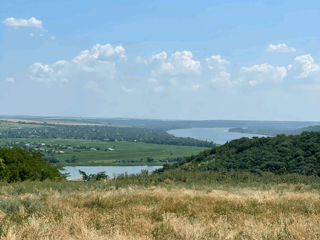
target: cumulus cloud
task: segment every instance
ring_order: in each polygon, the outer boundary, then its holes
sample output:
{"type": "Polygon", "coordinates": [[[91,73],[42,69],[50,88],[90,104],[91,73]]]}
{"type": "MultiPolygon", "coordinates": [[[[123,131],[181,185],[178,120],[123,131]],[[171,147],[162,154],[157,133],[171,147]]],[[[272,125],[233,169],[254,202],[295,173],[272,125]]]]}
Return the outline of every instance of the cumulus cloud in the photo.
{"type": "Polygon", "coordinates": [[[30,74],[31,79],[41,82],[68,82],[68,70],[69,64],[68,62],[64,60],[60,60],[50,65],[37,62],[31,65],[30,67],[30,71],[31,75],[30,74]]]}
{"type": "Polygon", "coordinates": [[[94,72],[98,74],[102,74],[106,73],[107,74],[114,69],[116,63],[120,60],[126,60],[125,49],[121,45],[114,47],[110,44],[100,45],[102,44],[97,44],[88,50],[81,51],[79,55],[73,58],[72,61],[73,65],[81,71],[90,72],[94,72]]]}
{"type": "Polygon", "coordinates": [[[8,18],[6,18],[3,22],[3,24],[5,24],[9,26],[18,27],[31,27],[41,29],[43,28],[42,21],[37,19],[34,17],[32,17],[28,19],[20,19],[12,17],[8,18]]]}
{"type": "Polygon", "coordinates": [[[229,65],[231,63],[225,59],[224,59],[219,55],[215,55],[206,59],[206,60],[208,67],[209,71],[210,69],[211,81],[215,84],[217,84],[226,86],[230,86],[233,84],[231,80],[231,75],[227,70],[227,65],[229,65]]]}
{"type": "Polygon", "coordinates": [[[4,81],[11,83],[15,83],[15,78],[13,77],[8,77],[4,79],[6,80],[4,81]]]}
{"type": "Polygon", "coordinates": [[[314,58],[309,54],[306,55],[298,56],[294,59],[294,61],[292,65],[289,65],[290,70],[296,71],[298,74],[297,78],[306,78],[313,74],[317,72],[320,72],[320,64],[315,63],[314,58]]]}
{"type": "Polygon", "coordinates": [[[157,54],[152,55],[150,61],[147,63],[147,67],[149,67],[150,71],[149,83],[153,86],[155,91],[158,92],[164,91],[168,86],[174,86],[189,90],[195,91],[200,87],[198,87],[197,79],[201,73],[201,65],[200,61],[194,60],[192,52],[188,51],[177,51],[169,55],[164,51],[157,54]]]}
{"type": "Polygon", "coordinates": [[[241,81],[245,81],[249,83],[249,85],[254,86],[261,83],[270,81],[275,83],[279,82],[284,79],[287,75],[287,68],[283,66],[274,66],[267,63],[262,64],[250,66],[251,67],[241,67],[240,70],[240,75],[241,81]]]}
{"type": "Polygon", "coordinates": [[[97,44],[94,46],[89,50],[87,50],[81,51],[79,55],[75,57],[72,61],[76,63],[87,61],[95,60],[98,61],[107,61],[111,59],[120,58],[126,59],[125,52],[125,50],[121,45],[114,47],[110,44],[100,45],[102,44],[97,44]]]}
{"type": "Polygon", "coordinates": [[[277,45],[271,44],[270,44],[266,50],[269,52],[273,52],[284,53],[296,52],[296,49],[292,47],[289,47],[287,44],[283,43],[279,43],[281,44],[275,44],[277,45]]]}
{"type": "Polygon", "coordinates": [[[225,70],[225,66],[230,63],[229,62],[229,60],[228,62],[225,58],[224,60],[220,55],[214,55],[216,56],[212,56],[206,59],[207,65],[208,63],[208,68],[214,70],[225,70]]]}
{"type": "Polygon", "coordinates": [[[56,62],[52,64],[44,64],[37,62],[30,66],[30,75],[31,79],[36,80],[42,82],[67,82],[71,79],[74,78],[82,73],[91,73],[99,75],[103,75],[109,77],[114,74],[115,69],[116,65],[119,60],[126,59],[125,53],[125,49],[121,45],[114,47],[109,44],[102,45],[100,44],[96,44],[90,49],[85,50],[81,51],[79,55],[75,56],[71,61],[61,60],[56,62]]]}
{"type": "Polygon", "coordinates": [[[220,55],[214,55],[201,60],[196,60],[191,51],[177,51],[170,54],[164,51],[154,54],[147,58],[135,57],[131,59],[127,59],[125,47],[121,46],[113,46],[110,44],[96,44],[92,48],[84,50],[70,60],[62,60],[49,64],[37,62],[30,66],[30,78],[40,82],[55,83],[80,82],[88,88],[99,90],[104,89],[109,87],[116,88],[126,93],[133,93],[139,91],[144,91],[166,92],[167,90],[198,91],[211,87],[216,88],[231,88],[235,89],[244,86],[254,86],[280,83],[286,78],[291,79],[290,84],[296,84],[292,79],[301,78],[307,78],[311,76],[317,76],[314,74],[320,72],[320,64],[316,62],[310,54],[296,57],[293,62],[288,67],[284,66],[275,66],[268,63],[258,64],[250,66],[239,66],[234,65],[220,55]]]}
{"type": "Polygon", "coordinates": [[[153,55],[152,54],[151,61],[165,61],[167,58],[167,53],[164,51],[161,52],[157,54],[153,55]]]}
{"type": "Polygon", "coordinates": [[[151,62],[159,65],[157,67],[154,71],[155,73],[162,74],[176,75],[185,74],[196,74],[200,72],[200,61],[197,61],[193,59],[193,57],[192,52],[188,51],[178,51],[174,53],[169,57],[168,58],[168,54],[166,52],[162,52],[158,54],[153,55],[151,58],[151,62]]]}

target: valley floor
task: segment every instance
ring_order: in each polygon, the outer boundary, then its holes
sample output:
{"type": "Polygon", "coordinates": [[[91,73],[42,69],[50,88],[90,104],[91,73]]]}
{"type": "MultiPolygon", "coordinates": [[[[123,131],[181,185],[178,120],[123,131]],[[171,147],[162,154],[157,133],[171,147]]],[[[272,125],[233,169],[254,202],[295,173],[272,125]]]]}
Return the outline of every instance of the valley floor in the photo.
{"type": "Polygon", "coordinates": [[[30,183],[24,183],[3,185],[0,189],[0,239],[64,239],[170,239],[192,240],[197,239],[320,239],[320,191],[310,189],[306,190],[303,185],[276,185],[269,189],[246,188],[195,190],[172,186],[126,187],[122,188],[106,183],[93,183],[73,182],[60,183],[68,189],[59,188],[55,183],[30,183]]]}

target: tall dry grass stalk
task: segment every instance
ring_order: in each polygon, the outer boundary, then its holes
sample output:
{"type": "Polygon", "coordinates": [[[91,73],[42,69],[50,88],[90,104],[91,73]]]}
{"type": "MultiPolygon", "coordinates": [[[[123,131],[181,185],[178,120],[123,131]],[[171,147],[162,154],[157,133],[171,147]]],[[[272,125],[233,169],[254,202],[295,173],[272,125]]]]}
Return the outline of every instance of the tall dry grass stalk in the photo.
{"type": "Polygon", "coordinates": [[[220,190],[207,192],[183,189],[169,190],[157,187],[148,188],[130,188],[106,191],[74,191],[67,193],[62,193],[49,189],[45,195],[44,192],[21,194],[16,197],[2,191],[2,202],[0,215],[2,240],[39,239],[43,240],[50,239],[60,240],[75,239],[112,239],[166,239],[184,240],[205,239],[306,239],[320,239],[320,196],[318,192],[301,192],[269,190],[265,191],[242,189],[233,192],[220,190]]]}

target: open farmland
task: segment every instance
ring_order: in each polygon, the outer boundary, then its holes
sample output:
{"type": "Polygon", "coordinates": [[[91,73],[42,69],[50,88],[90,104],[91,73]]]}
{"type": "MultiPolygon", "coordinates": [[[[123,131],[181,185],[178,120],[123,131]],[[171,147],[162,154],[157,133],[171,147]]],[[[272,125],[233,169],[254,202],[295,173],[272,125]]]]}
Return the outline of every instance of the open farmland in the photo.
{"type": "Polygon", "coordinates": [[[46,159],[54,163],[60,163],[64,165],[138,165],[161,165],[168,162],[172,162],[191,155],[197,154],[205,149],[201,147],[168,145],[158,144],[151,144],[136,142],[127,142],[125,141],[113,142],[94,140],[70,139],[0,139],[0,147],[6,147],[19,146],[31,150],[41,152],[44,154],[46,159]]]}

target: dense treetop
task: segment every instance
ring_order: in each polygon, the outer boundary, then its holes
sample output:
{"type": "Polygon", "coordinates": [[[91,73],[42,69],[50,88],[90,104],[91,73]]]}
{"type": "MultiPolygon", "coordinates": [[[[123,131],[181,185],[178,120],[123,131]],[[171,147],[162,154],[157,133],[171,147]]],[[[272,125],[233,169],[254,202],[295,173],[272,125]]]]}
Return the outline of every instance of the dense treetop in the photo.
{"type": "Polygon", "coordinates": [[[165,166],[165,168],[178,168],[186,170],[215,171],[229,171],[233,170],[248,171],[258,174],[262,172],[271,172],[277,174],[295,173],[305,175],[315,175],[320,176],[320,132],[305,132],[299,135],[279,135],[275,137],[252,138],[254,139],[243,138],[229,142],[221,146],[217,146],[203,152],[198,155],[190,157],[183,161],[172,166],[165,166]]]}
{"type": "Polygon", "coordinates": [[[65,178],[59,171],[59,167],[52,165],[44,160],[42,158],[42,154],[37,152],[27,151],[17,147],[10,149],[4,148],[0,149],[0,181],[5,182],[16,182],[28,180],[37,181],[42,181],[47,179],[54,180],[61,180],[65,178]]]}

